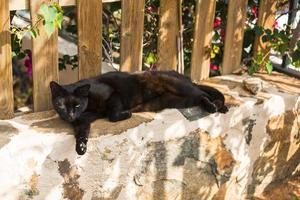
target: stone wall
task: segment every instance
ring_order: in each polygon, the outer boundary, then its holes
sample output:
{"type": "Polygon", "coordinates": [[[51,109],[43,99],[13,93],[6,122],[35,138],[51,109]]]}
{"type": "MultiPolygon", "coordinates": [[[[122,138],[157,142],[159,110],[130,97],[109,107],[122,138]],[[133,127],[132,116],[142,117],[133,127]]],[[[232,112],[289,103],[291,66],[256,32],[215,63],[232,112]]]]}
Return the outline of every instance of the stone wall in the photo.
{"type": "Polygon", "coordinates": [[[119,123],[112,123],[100,119],[92,125],[92,131],[87,153],[79,157],[75,151],[75,140],[70,126],[61,121],[52,111],[25,115],[12,120],[0,121],[0,199],[40,199],[53,200],[58,199],[129,200],[142,199],[168,200],[229,199],[290,199],[300,195],[300,116],[299,81],[275,73],[271,78],[261,74],[260,79],[264,79],[262,90],[255,95],[244,89],[243,82],[248,76],[225,76],[209,80],[205,83],[216,87],[226,93],[226,102],[230,109],[228,113],[209,115],[205,113],[189,114],[189,110],[165,110],[159,113],[146,113],[134,114],[133,118],[119,123]]]}

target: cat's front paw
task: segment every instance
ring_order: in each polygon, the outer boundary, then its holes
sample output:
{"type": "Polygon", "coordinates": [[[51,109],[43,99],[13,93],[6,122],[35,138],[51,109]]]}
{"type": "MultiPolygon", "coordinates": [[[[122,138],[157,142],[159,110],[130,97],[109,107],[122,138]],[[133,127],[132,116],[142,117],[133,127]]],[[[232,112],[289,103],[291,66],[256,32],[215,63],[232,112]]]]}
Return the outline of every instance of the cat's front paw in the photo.
{"type": "Polygon", "coordinates": [[[86,153],[87,149],[87,143],[88,139],[86,138],[77,138],[76,141],[76,151],[78,155],[84,155],[86,153]]]}
{"type": "Polygon", "coordinates": [[[219,109],[218,108],[218,112],[223,113],[224,113],[224,114],[228,112],[230,110],[226,107],[228,106],[222,105],[224,106],[219,109]]]}

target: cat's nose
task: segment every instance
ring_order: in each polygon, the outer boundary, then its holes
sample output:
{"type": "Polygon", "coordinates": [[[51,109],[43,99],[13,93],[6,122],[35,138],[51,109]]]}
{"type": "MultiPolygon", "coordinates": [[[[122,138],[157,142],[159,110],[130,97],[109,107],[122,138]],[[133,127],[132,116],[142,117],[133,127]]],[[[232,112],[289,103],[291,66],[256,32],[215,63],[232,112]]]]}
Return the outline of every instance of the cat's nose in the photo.
{"type": "Polygon", "coordinates": [[[74,121],[75,119],[75,114],[74,113],[70,113],[69,115],[69,119],[70,121],[74,121]]]}

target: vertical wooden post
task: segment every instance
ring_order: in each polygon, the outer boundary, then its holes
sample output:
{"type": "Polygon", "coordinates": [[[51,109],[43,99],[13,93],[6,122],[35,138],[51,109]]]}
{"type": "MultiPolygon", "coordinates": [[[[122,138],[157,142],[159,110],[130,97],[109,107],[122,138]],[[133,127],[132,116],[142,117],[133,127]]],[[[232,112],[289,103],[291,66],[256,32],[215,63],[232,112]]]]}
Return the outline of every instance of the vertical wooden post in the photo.
{"type": "Polygon", "coordinates": [[[212,39],[213,26],[213,22],[215,15],[216,0],[207,1],[203,0],[197,0],[195,29],[194,34],[194,39],[192,57],[191,68],[192,66],[191,72],[191,76],[192,80],[199,81],[205,79],[209,77],[210,65],[210,50],[212,39]]]}
{"type": "Polygon", "coordinates": [[[178,56],[177,49],[177,43],[179,32],[179,20],[178,14],[179,16],[178,10],[179,5],[178,1],[174,0],[160,0],[160,8],[159,12],[160,18],[159,26],[158,49],[158,70],[177,70],[177,65],[178,61],[177,54],[178,56]]]}
{"type": "Polygon", "coordinates": [[[96,0],[77,0],[77,6],[78,38],[78,42],[79,64],[79,79],[83,79],[98,75],[101,73],[102,53],[102,1],[96,0]]]}
{"type": "Polygon", "coordinates": [[[225,46],[224,51],[222,69],[223,67],[223,74],[229,74],[240,67],[242,54],[244,31],[246,16],[246,12],[248,0],[229,0],[229,4],[227,17],[227,21],[225,41],[225,46]]]}
{"type": "Polygon", "coordinates": [[[178,0],[178,4],[179,4],[178,8],[179,28],[179,32],[177,40],[177,49],[178,67],[177,69],[178,73],[184,74],[185,69],[184,62],[184,54],[183,37],[183,29],[184,29],[182,17],[183,16],[182,11],[182,0],[178,0]]]}
{"type": "MultiPolygon", "coordinates": [[[[264,29],[268,29],[273,30],[275,21],[276,9],[277,0],[261,0],[260,2],[258,15],[259,13],[257,25],[263,27],[264,29]]],[[[263,51],[263,53],[266,53],[267,52],[269,48],[267,44],[262,42],[262,37],[257,37],[255,38],[254,49],[254,54],[256,55],[258,51],[263,51]]]]}
{"type": "MultiPolygon", "coordinates": [[[[32,54],[33,76],[33,92],[34,110],[35,112],[48,110],[52,108],[51,97],[50,91],[49,84],[52,80],[58,81],[58,48],[57,50],[58,35],[57,30],[52,34],[50,38],[47,35],[41,22],[38,26],[40,33],[38,38],[32,40],[32,54]]],[[[38,11],[42,3],[51,1],[34,0],[30,0],[30,10],[33,24],[37,23],[38,17],[38,11]]]]}
{"type": "Polygon", "coordinates": [[[130,72],[139,71],[142,69],[142,60],[143,40],[144,18],[144,0],[122,0],[122,13],[121,36],[121,71],[126,71],[130,72]]]}
{"type": "Polygon", "coordinates": [[[0,119],[7,119],[13,117],[14,110],[13,87],[12,63],[11,50],[11,36],[9,30],[10,22],[9,5],[9,1],[5,0],[0,0],[0,78],[0,89],[1,93],[0,94],[0,119]]]}

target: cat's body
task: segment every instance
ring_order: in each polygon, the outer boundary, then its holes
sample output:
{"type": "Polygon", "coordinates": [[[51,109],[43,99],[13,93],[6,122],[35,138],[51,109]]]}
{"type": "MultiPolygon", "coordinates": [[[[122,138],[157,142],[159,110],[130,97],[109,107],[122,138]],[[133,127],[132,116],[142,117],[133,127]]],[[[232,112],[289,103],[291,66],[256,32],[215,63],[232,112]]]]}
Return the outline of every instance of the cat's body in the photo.
{"type": "Polygon", "coordinates": [[[173,71],[160,72],[154,71],[152,72],[145,72],[132,74],[120,72],[111,72],[93,78],[87,79],[65,86],[61,86],[54,82],[51,82],[52,99],[53,105],[61,118],[71,123],[74,127],[76,140],[76,152],[81,155],[85,153],[90,127],[90,123],[99,118],[107,117],[110,121],[114,122],[130,118],[132,112],[153,111],[158,111],[167,108],[185,108],[195,106],[200,106],[205,110],[211,113],[217,112],[226,113],[228,108],[224,105],[224,95],[217,90],[211,87],[201,85],[197,85],[191,82],[190,79],[173,71]]]}

